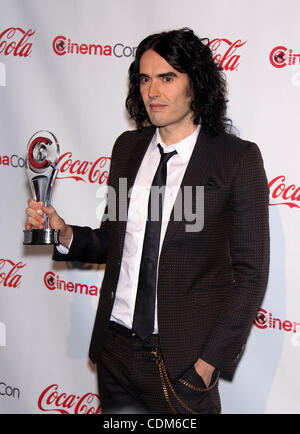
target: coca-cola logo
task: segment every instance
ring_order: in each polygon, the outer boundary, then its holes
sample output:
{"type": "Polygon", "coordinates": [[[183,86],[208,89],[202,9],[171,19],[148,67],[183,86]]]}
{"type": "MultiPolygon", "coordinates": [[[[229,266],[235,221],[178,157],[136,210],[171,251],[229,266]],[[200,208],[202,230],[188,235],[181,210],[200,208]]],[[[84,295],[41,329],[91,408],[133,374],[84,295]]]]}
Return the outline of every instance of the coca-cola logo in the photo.
{"type": "Polygon", "coordinates": [[[240,39],[233,41],[228,40],[230,39],[222,38],[216,38],[209,41],[209,47],[213,53],[213,57],[215,61],[219,66],[222,69],[226,71],[232,71],[237,69],[240,63],[240,55],[236,53],[241,47],[245,45],[247,41],[242,42],[240,39]]]}
{"type": "Polygon", "coordinates": [[[36,33],[32,29],[24,30],[18,27],[10,27],[0,33],[0,53],[6,56],[12,54],[10,55],[21,57],[27,57],[31,54],[32,50],[32,43],[28,41],[36,33]]]}
{"type": "Polygon", "coordinates": [[[97,414],[101,413],[101,406],[100,399],[99,395],[92,393],[86,393],[80,397],[76,394],[69,394],[59,391],[59,387],[58,384],[53,384],[45,388],[45,389],[41,394],[38,400],[38,407],[41,411],[48,412],[56,412],[64,414],[97,414]]]}
{"type": "Polygon", "coordinates": [[[273,200],[274,199],[280,200],[278,202],[274,203],[271,202],[269,205],[285,205],[291,208],[300,208],[299,204],[300,198],[300,186],[298,187],[294,184],[287,184],[285,175],[279,175],[273,179],[269,182],[270,196],[273,200]]]}
{"type": "Polygon", "coordinates": [[[88,161],[74,160],[71,152],[66,152],[59,157],[58,163],[59,171],[57,179],[71,178],[77,181],[81,181],[93,183],[103,184],[108,182],[109,168],[110,161],[110,157],[104,156],[99,157],[94,161],[88,161]]]}
{"type": "Polygon", "coordinates": [[[269,59],[272,65],[277,68],[283,68],[287,66],[289,66],[300,65],[300,54],[298,54],[294,53],[292,49],[289,49],[284,46],[277,46],[271,50],[269,57],[269,59]]]}
{"type": "Polygon", "coordinates": [[[14,262],[9,259],[0,259],[0,283],[3,287],[16,288],[20,287],[21,284],[22,274],[19,272],[27,265],[21,262],[22,261],[14,262]]]}

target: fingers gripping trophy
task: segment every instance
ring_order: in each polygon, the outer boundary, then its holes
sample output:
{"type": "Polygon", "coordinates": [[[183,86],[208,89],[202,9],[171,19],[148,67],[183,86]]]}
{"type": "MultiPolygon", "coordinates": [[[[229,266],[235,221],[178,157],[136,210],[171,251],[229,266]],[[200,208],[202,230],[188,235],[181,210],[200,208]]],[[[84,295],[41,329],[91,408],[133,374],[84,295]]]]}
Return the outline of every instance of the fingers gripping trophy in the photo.
{"type": "MultiPolygon", "coordinates": [[[[33,197],[36,202],[43,202],[45,207],[50,206],[51,197],[54,184],[58,172],[57,165],[60,151],[58,142],[55,136],[51,133],[47,131],[39,131],[33,135],[29,141],[25,163],[26,171],[29,181],[33,197]]],[[[23,244],[28,245],[47,245],[59,243],[59,230],[51,229],[48,217],[44,213],[44,229],[36,229],[24,230],[24,239],[23,244]]]]}

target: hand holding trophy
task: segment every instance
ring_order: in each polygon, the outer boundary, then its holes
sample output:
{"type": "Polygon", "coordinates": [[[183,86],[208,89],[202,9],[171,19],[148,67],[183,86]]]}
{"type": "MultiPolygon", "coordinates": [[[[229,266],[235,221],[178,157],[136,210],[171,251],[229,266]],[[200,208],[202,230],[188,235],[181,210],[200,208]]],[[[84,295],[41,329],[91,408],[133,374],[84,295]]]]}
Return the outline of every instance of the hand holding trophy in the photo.
{"type": "MultiPolygon", "coordinates": [[[[59,159],[59,145],[55,136],[51,133],[47,131],[39,131],[32,136],[28,144],[26,160],[26,171],[29,181],[33,198],[37,202],[42,202],[46,208],[50,205],[51,197],[55,179],[58,171],[56,167],[59,159]]],[[[45,214],[43,216],[44,222],[42,229],[35,228],[24,230],[24,239],[23,244],[28,245],[47,245],[59,243],[59,230],[51,229],[48,216],[45,214]]]]}

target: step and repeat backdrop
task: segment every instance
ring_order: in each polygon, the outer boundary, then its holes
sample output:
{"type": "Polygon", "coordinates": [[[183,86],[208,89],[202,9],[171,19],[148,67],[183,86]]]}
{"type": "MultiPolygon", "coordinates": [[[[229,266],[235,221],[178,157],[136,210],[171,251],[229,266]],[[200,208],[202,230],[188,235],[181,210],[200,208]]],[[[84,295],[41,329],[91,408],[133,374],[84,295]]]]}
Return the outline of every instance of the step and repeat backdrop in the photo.
{"type": "Polygon", "coordinates": [[[271,266],[267,293],[251,332],[245,353],[232,382],[220,381],[224,413],[300,413],[300,319],[299,252],[300,191],[299,158],[300,44],[299,39],[300,5],[297,0],[219,0],[210,3],[202,0],[151,0],[100,0],[0,0],[0,174],[1,196],[0,231],[0,413],[101,413],[95,368],[88,358],[89,343],[105,267],[79,263],[55,263],[51,260],[52,248],[48,246],[23,246],[23,233],[27,201],[31,194],[24,166],[28,140],[39,130],[48,130],[57,136],[60,148],[57,179],[53,191],[52,204],[68,223],[98,227],[105,204],[105,195],[112,146],[120,133],[135,128],[127,116],[124,104],[127,92],[128,68],[133,60],[138,43],[149,34],[184,27],[191,27],[199,37],[208,37],[216,61],[221,65],[227,78],[229,93],[228,113],[241,137],[258,143],[263,156],[270,188],[271,266]]]}

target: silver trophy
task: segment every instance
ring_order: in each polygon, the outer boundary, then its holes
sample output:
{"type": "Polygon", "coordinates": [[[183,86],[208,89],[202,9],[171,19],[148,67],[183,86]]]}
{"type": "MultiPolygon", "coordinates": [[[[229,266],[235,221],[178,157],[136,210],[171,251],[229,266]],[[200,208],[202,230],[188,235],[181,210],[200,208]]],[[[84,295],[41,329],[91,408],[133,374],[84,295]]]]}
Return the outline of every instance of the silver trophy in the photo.
{"type": "MultiPolygon", "coordinates": [[[[56,167],[59,157],[59,145],[55,136],[51,133],[47,131],[39,131],[32,136],[28,143],[27,154],[25,162],[26,170],[34,200],[38,202],[43,201],[45,206],[49,207],[53,188],[58,169],[56,167]]],[[[59,243],[59,231],[50,228],[48,218],[44,213],[45,229],[40,229],[24,230],[24,240],[23,244],[28,245],[47,245],[59,243]]]]}

